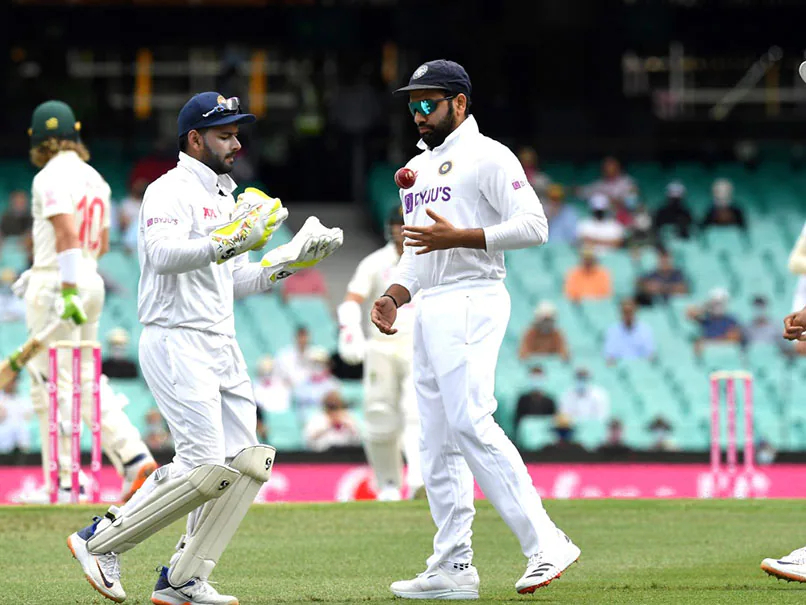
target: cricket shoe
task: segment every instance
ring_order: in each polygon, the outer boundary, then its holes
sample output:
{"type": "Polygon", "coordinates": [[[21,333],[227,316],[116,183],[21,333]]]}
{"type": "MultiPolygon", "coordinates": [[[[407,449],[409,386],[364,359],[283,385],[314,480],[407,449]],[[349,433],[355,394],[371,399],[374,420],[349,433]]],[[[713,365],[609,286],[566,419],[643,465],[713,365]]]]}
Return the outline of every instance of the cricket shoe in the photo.
{"type": "Polygon", "coordinates": [[[761,568],[768,574],[775,577],[789,581],[806,582],[806,547],[796,550],[781,559],[775,559],[767,558],[762,561],[761,568]]]}
{"type": "Polygon", "coordinates": [[[400,489],[395,486],[390,484],[385,486],[378,492],[377,496],[377,500],[383,502],[400,501],[402,498],[400,489]]]}
{"type": "Polygon", "coordinates": [[[391,584],[390,589],[395,596],[410,599],[468,600],[479,598],[479,577],[476,569],[472,564],[444,563],[434,571],[423,572],[413,579],[397,581],[391,584]]]}
{"type": "Polygon", "coordinates": [[[123,484],[121,490],[121,502],[126,503],[132,496],[143,484],[146,480],[158,467],[151,455],[142,454],[124,466],[123,484]]]}
{"type": "Polygon", "coordinates": [[[107,598],[118,603],[122,602],[127,598],[120,582],[121,573],[120,568],[119,555],[114,553],[100,554],[92,554],[87,547],[87,542],[94,534],[98,525],[103,519],[95,516],[93,524],[82,529],[68,537],[67,544],[73,555],[81,565],[87,579],[94,589],[107,598]]]}
{"type": "Polygon", "coordinates": [[[541,551],[530,557],[525,573],[516,583],[515,587],[519,594],[532,594],[537,589],[548,585],[554,580],[560,577],[565,570],[572,564],[577,561],[581,553],[580,549],[561,531],[557,529],[560,539],[549,551],[541,551]]]}
{"type": "Polygon", "coordinates": [[[152,593],[151,602],[155,605],[239,605],[237,597],[226,595],[221,595],[212,587],[210,583],[199,578],[195,578],[180,587],[172,587],[168,580],[168,568],[164,566],[160,569],[160,576],[152,593]]]}

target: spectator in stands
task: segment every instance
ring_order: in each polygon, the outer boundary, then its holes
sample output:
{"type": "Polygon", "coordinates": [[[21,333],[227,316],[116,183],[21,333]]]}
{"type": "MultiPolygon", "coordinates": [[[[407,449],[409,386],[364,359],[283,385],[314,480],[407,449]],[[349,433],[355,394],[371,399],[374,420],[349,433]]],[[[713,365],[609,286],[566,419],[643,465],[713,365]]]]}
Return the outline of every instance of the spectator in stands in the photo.
{"type": "Polygon", "coordinates": [[[632,451],[630,447],[625,444],[623,435],[624,433],[623,423],[618,418],[613,418],[608,423],[607,428],[607,432],[604,443],[596,450],[601,454],[609,456],[617,456],[626,454],[632,451]]]}
{"type": "Polygon", "coordinates": [[[677,237],[688,239],[691,234],[693,219],[685,204],[686,188],[680,181],[673,181],[668,184],[666,188],[666,198],[665,202],[657,211],[653,221],[655,230],[658,232],[665,227],[671,227],[677,237]]]}
{"type": "Polygon", "coordinates": [[[646,426],[651,435],[651,444],[649,449],[655,451],[660,451],[664,452],[677,450],[678,448],[672,437],[672,427],[668,420],[661,416],[657,416],[646,426]]]}
{"type": "Polygon", "coordinates": [[[635,316],[637,307],[634,300],[628,298],[621,301],[621,321],[609,327],[606,333],[604,349],[604,355],[608,364],[612,364],[617,361],[635,359],[654,359],[656,349],[652,331],[648,325],[641,321],[637,321],[635,316]]]}
{"type": "Polygon", "coordinates": [[[641,247],[655,245],[657,238],[653,225],[653,218],[649,211],[643,203],[639,202],[634,211],[630,228],[628,233],[627,244],[630,248],[634,250],[641,247]]]}
{"type": "Polygon", "coordinates": [[[0,392],[0,455],[15,451],[26,452],[30,449],[30,440],[29,421],[32,417],[33,411],[29,398],[18,395],[18,378],[14,377],[0,392]]]}
{"type": "Polygon", "coordinates": [[[549,301],[542,301],[535,310],[534,322],[523,335],[519,349],[519,357],[522,361],[532,356],[543,355],[556,355],[565,361],[570,360],[564,335],[556,326],[556,306],[549,301]]]}
{"type": "Polygon", "coordinates": [[[636,303],[647,307],[660,302],[667,302],[670,297],[688,293],[688,286],[682,271],[674,266],[674,262],[672,257],[666,249],[658,248],[657,266],[654,270],[639,277],[636,286],[636,303]]]}
{"type": "Polygon", "coordinates": [[[701,333],[695,343],[695,353],[700,353],[704,344],[715,342],[732,342],[738,344],[742,342],[742,331],[739,322],[732,316],[727,313],[727,304],[730,296],[724,288],[715,288],[710,292],[708,300],[703,307],[692,306],[687,309],[687,317],[700,325],[701,333]]]}
{"type": "Polygon", "coordinates": [[[129,349],[129,334],[125,329],[118,327],[109,331],[107,335],[107,356],[102,362],[102,371],[108,378],[127,379],[136,379],[139,375],[139,369],[136,361],[130,358],[129,349]]]}
{"type": "Polygon", "coordinates": [[[296,332],[295,343],[283,349],[278,353],[276,361],[276,368],[278,375],[292,389],[309,378],[312,370],[306,356],[309,345],[309,333],[306,327],[300,325],[296,332]]]}
{"type": "Polygon", "coordinates": [[[787,342],[781,336],[781,330],[777,321],[773,322],[767,310],[767,299],[762,295],[758,295],[753,298],[753,316],[750,322],[746,327],[745,332],[745,340],[748,345],[761,344],[772,344],[783,348],[787,342]]]}
{"type": "Polygon", "coordinates": [[[306,446],[313,451],[322,452],[338,448],[359,446],[361,442],[357,423],[347,408],[338,391],[334,390],[326,394],[321,410],[305,424],[304,435],[306,446]]]}
{"type": "Polygon", "coordinates": [[[172,448],[172,444],[170,435],[166,427],[164,419],[157,409],[153,408],[147,412],[145,417],[146,427],[144,439],[151,452],[167,451],[172,448]]]}
{"type": "Polygon", "coordinates": [[[550,237],[553,244],[559,243],[576,244],[577,240],[577,233],[578,219],[576,211],[573,207],[565,203],[565,191],[561,184],[552,183],[548,187],[545,196],[541,201],[545,200],[544,209],[548,220],[550,237]]]}
{"type": "Polygon", "coordinates": [[[745,229],[746,225],[744,215],[741,209],[733,203],[733,184],[727,179],[722,178],[714,181],[712,188],[712,205],[702,222],[702,227],[716,227],[733,226],[745,229]]]}
{"type": "Polygon", "coordinates": [[[777,455],[777,451],[767,439],[762,437],[757,445],[755,458],[758,465],[764,466],[772,464],[774,462],[777,455]]]}
{"type": "Polygon", "coordinates": [[[562,413],[558,413],[554,419],[554,425],[553,429],[556,437],[556,441],[540,450],[541,454],[549,456],[555,454],[565,455],[578,453],[582,454],[586,452],[585,448],[573,440],[574,432],[574,420],[568,416],[562,413]]]}
{"type": "Polygon", "coordinates": [[[538,156],[534,148],[527,146],[519,148],[518,157],[526,175],[528,181],[542,200],[549,186],[552,182],[550,177],[540,169],[538,156]]]}
{"type": "Polygon", "coordinates": [[[564,287],[565,296],[572,302],[577,302],[587,299],[608,299],[612,294],[612,285],[609,271],[604,267],[598,264],[596,253],[588,247],[584,247],[580,252],[581,264],[571,269],[566,276],[564,287]]]}
{"type": "Polygon", "coordinates": [[[0,219],[0,234],[4,236],[21,236],[31,230],[33,220],[29,206],[29,198],[27,193],[22,190],[15,190],[10,193],[8,200],[8,207],[0,219]]]}
{"type": "Polygon", "coordinates": [[[514,422],[516,433],[519,424],[524,417],[533,416],[552,416],[556,414],[556,404],[554,400],[544,389],[544,374],[541,366],[537,365],[530,368],[530,374],[529,389],[520,396],[517,403],[516,413],[514,422]]]}
{"type": "Polygon", "coordinates": [[[123,199],[118,210],[118,226],[123,246],[125,251],[130,254],[137,252],[137,236],[139,228],[139,216],[140,208],[145,190],[149,183],[144,177],[140,176],[132,180],[128,196],[123,199]]]}
{"type": "Polygon", "coordinates": [[[575,421],[594,420],[605,421],[610,414],[610,403],[608,393],[601,387],[591,384],[589,371],[583,367],[579,367],[575,373],[575,385],[562,395],[560,402],[560,412],[568,416],[575,421]]]}
{"type": "Polygon", "coordinates": [[[333,377],[330,365],[330,355],[327,350],[320,346],[310,346],[306,353],[306,363],[310,369],[310,373],[307,378],[293,388],[292,395],[298,415],[304,421],[319,409],[327,393],[339,389],[339,382],[333,377]]]}
{"type": "Polygon", "coordinates": [[[604,194],[596,194],[590,198],[589,203],[591,210],[591,216],[580,221],[577,226],[577,238],[580,243],[586,246],[591,247],[598,252],[606,251],[619,248],[623,245],[626,233],[625,228],[610,214],[610,202],[604,194]]]}
{"type": "Polygon", "coordinates": [[[615,157],[609,156],[603,159],[601,170],[601,177],[600,179],[581,188],[577,193],[578,197],[589,199],[595,194],[605,194],[613,204],[617,200],[625,200],[636,188],[633,178],[623,172],[621,164],[615,157]]]}
{"type": "Polygon", "coordinates": [[[25,305],[23,300],[15,295],[11,288],[12,284],[16,281],[17,275],[13,269],[7,267],[0,269],[0,322],[21,322],[25,320],[25,305]]]}
{"type": "Polygon", "coordinates": [[[291,392],[288,386],[275,370],[274,360],[269,354],[258,359],[256,370],[256,379],[253,386],[257,406],[266,412],[273,413],[288,411],[291,404],[291,392]]]}
{"type": "Polygon", "coordinates": [[[301,270],[290,276],[282,280],[282,297],[285,302],[296,296],[302,296],[327,297],[327,286],[322,272],[314,267],[301,270]]]}

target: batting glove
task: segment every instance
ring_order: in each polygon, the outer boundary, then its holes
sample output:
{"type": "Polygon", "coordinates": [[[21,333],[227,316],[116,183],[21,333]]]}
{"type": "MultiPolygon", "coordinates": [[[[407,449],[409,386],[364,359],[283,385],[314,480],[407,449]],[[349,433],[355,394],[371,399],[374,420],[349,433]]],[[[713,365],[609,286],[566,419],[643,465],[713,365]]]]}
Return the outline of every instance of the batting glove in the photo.
{"type": "Polygon", "coordinates": [[[302,269],[313,267],[336,251],[343,244],[343,231],[339,228],[325,228],[317,217],[309,217],[300,230],[289,243],[280,246],[264,255],[260,264],[271,271],[271,281],[275,282],[290,276],[302,269]]]}
{"type": "Polygon", "coordinates": [[[71,320],[77,325],[84,324],[87,320],[87,316],[80,297],[77,288],[73,287],[63,287],[61,297],[56,300],[57,311],[63,320],[71,320]]]}

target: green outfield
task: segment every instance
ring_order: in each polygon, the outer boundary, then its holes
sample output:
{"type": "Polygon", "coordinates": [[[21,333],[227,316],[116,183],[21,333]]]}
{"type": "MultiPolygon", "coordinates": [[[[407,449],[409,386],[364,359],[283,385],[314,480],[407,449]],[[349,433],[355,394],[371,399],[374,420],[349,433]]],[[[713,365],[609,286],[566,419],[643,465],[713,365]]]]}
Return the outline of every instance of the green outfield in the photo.
{"type": "MultiPolygon", "coordinates": [[[[749,603],[755,604],[802,603],[806,598],[806,586],[774,580],[758,569],[763,556],[779,556],[806,544],[806,501],[611,501],[547,501],[549,512],[582,549],[582,558],[561,579],[532,596],[519,596],[512,588],[526,564],[512,535],[487,502],[480,502],[474,529],[475,562],[481,577],[481,602],[596,603],[749,603]]],[[[431,545],[432,525],[425,502],[371,503],[324,505],[266,505],[254,507],[223,558],[213,578],[220,592],[237,595],[243,604],[392,602],[388,587],[393,580],[412,576],[422,570],[431,545]]],[[[84,525],[93,509],[86,507],[0,508],[0,533],[3,543],[0,603],[51,604],[111,603],[93,592],[65,545],[66,534],[84,525]]],[[[154,568],[168,559],[184,525],[177,524],[124,556],[122,581],[129,595],[126,603],[147,604],[157,575],[154,568]]]]}

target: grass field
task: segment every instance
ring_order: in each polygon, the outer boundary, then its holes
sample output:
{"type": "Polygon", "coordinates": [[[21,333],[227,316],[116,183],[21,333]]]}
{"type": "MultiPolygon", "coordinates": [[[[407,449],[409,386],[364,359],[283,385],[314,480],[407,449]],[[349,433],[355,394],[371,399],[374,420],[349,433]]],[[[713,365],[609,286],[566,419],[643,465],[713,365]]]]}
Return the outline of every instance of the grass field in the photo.
{"type": "MultiPolygon", "coordinates": [[[[806,503],[793,501],[590,501],[547,501],[550,514],[583,550],[580,560],[557,582],[531,596],[518,596],[513,587],[526,565],[513,536],[487,502],[480,502],[474,529],[475,562],[481,577],[481,603],[726,603],[803,603],[806,599],[806,585],[781,583],[760,571],[759,564],[764,556],[780,556],[806,543],[806,503]]],[[[322,505],[265,505],[253,507],[214,574],[220,592],[237,595],[243,604],[392,602],[389,583],[421,572],[430,549],[433,527],[425,502],[367,503],[322,505]]],[[[0,534],[3,545],[0,603],[37,604],[111,603],[93,592],[64,543],[68,533],[84,525],[94,510],[87,507],[0,508],[0,534]]],[[[147,604],[156,579],[155,566],[167,561],[184,526],[179,523],[123,556],[123,583],[129,595],[126,603],[147,604]]]]}

